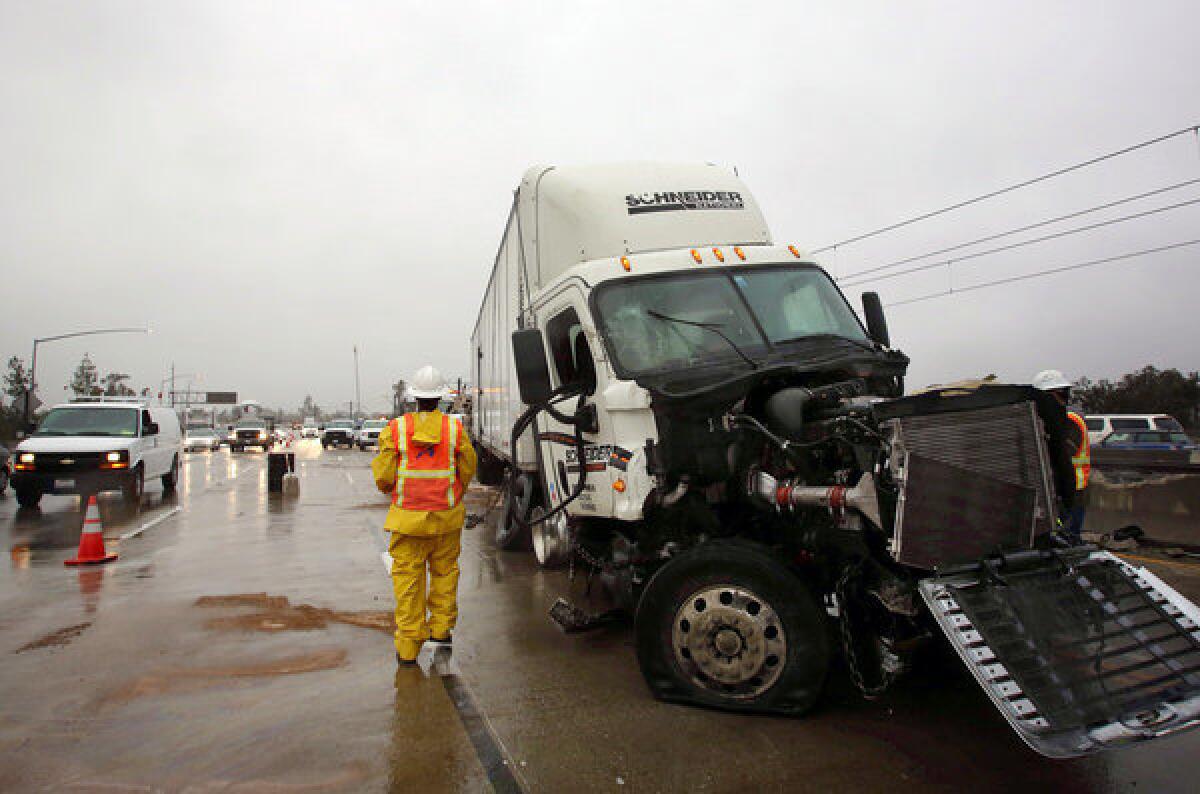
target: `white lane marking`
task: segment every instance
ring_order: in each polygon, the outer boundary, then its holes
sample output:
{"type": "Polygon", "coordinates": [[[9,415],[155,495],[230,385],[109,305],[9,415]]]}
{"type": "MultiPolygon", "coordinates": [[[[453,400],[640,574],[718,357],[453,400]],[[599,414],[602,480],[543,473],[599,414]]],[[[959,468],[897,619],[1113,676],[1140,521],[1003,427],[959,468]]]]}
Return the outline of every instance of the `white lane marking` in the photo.
{"type": "Polygon", "coordinates": [[[123,541],[137,536],[149,529],[161,523],[176,514],[182,511],[182,506],[175,506],[170,510],[163,514],[144,524],[137,529],[123,534],[119,536],[119,540],[123,541]]]}

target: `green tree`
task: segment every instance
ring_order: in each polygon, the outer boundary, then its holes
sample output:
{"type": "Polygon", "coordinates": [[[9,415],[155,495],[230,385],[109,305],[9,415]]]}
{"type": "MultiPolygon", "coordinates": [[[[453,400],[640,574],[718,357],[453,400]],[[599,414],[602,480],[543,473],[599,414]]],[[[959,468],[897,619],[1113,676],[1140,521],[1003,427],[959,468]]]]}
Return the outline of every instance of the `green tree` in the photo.
{"type": "Polygon", "coordinates": [[[8,370],[4,377],[4,393],[15,400],[23,396],[30,385],[31,381],[30,373],[26,369],[23,360],[15,355],[8,360],[8,370]]]}
{"type": "Polygon", "coordinates": [[[103,384],[103,394],[106,396],[133,396],[137,393],[125,382],[130,379],[130,375],[122,373],[111,373],[104,376],[102,380],[103,384]]]}
{"type": "Polygon", "coordinates": [[[102,391],[98,384],[99,380],[97,367],[86,351],[74,373],[70,386],[75,396],[93,396],[100,395],[102,391]]]}

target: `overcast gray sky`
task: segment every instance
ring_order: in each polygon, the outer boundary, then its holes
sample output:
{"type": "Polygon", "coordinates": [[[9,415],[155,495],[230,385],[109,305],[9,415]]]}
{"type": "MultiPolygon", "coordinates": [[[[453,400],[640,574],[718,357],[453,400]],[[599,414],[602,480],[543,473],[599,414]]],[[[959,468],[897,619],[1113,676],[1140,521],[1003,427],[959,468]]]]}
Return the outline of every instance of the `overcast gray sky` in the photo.
{"type": "MultiPolygon", "coordinates": [[[[736,167],[760,201],[777,241],[812,248],[1200,121],[1200,4],[1193,2],[1081,3],[665,3],[133,2],[4,2],[0,3],[0,354],[29,356],[32,338],[88,328],[149,323],[152,336],[102,337],[46,345],[38,352],[42,396],[55,402],[85,349],[103,370],[131,373],[136,386],[157,385],[174,362],[179,374],[201,373],[200,385],[293,408],[308,394],[327,407],[353,399],[353,344],[360,348],[364,403],[375,410],[390,404],[388,384],[430,361],[452,377],[465,373],[467,342],[515,185],[527,165],[637,159],[710,161],[736,167]]],[[[1018,380],[1051,365],[1074,376],[1111,377],[1147,363],[1199,370],[1200,247],[892,308],[892,341],[913,357],[910,386],[987,373],[1018,380]]],[[[839,275],[1199,176],[1200,143],[1193,135],[822,258],[839,275]]],[[[1200,208],[1193,206],[1084,235],[874,284],[890,302],[1064,264],[1200,237],[1200,208]]],[[[1061,228],[1200,197],[1194,186],[1057,227],[1061,228]]]]}

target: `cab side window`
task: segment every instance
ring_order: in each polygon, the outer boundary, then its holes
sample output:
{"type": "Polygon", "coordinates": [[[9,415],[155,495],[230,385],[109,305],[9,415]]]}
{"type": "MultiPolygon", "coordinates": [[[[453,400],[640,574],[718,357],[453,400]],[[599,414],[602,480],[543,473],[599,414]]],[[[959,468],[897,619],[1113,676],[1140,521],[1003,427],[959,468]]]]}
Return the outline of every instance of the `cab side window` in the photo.
{"type": "Polygon", "coordinates": [[[547,323],[547,339],[560,385],[574,384],[582,386],[585,393],[590,394],[594,392],[596,384],[596,375],[594,361],[586,335],[574,309],[568,308],[557,315],[547,323]]]}
{"type": "Polygon", "coordinates": [[[153,420],[149,411],[143,409],[141,422],[142,430],[142,435],[146,435],[146,430],[153,420]]]}

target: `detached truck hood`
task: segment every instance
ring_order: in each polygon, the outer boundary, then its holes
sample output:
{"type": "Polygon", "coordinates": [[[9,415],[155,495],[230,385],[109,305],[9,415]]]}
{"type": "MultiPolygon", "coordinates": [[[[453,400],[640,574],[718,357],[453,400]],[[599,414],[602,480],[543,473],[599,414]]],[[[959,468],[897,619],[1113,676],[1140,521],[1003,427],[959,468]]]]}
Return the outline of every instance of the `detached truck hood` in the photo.
{"type": "Polygon", "coordinates": [[[1200,610],[1144,568],[1137,568],[1111,554],[1079,547],[1063,551],[1015,553],[920,581],[921,596],[959,656],[1012,727],[1033,750],[1050,757],[1067,758],[1164,736],[1200,725],[1200,610]]]}

